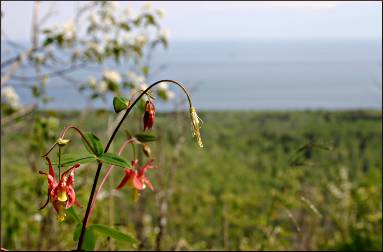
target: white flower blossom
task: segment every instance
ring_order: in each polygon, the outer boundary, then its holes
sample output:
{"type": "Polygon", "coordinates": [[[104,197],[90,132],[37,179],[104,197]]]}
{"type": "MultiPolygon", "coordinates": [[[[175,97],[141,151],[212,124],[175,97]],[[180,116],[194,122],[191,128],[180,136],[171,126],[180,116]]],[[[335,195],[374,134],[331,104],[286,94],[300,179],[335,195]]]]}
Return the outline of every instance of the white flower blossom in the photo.
{"type": "Polygon", "coordinates": [[[144,76],[138,75],[131,71],[128,71],[127,75],[130,80],[135,86],[140,86],[138,85],[144,84],[146,83],[145,78],[144,76]]]}
{"type": "Polygon", "coordinates": [[[66,21],[68,22],[64,23],[63,27],[63,31],[66,33],[74,33],[76,31],[76,27],[73,21],[66,21]]]}
{"type": "Polygon", "coordinates": [[[168,90],[167,93],[167,98],[170,100],[174,98],[175,97],[175,93],[172,91],[168,90]]]}
{"type": "Polygon", "coordinates": [[[144,83],[141,83],[143,84],[139,84],[141,85],[139,86],[141,90],[146,90],[148,87],[148,85],[144,83]]]}
{"type": "Polygon", "coordinates": [[[97,85],[97,81],[96,78],[92,77],[90,78],[89,78],[88,82],[87,82],[90,88],[95,89],[96,89],[97,85]]]}
{"type": "Polygon", "coordinates": [[[7,103],[13,108],[16,109],[20,107],[20,99],[19,95],[18,95],[13,87],[9,87],[9,86],[1,89],[1,95],[2,99],[4,98],[7,103]]]}
{"type": "Polygon", "coordinates": [[[152,3],[150,2],[146,2],[146,3],[142,5],[141,10],[141,11],[145,12],[143,11],[149,11],[152,7],[152,3]]]}
{"type": "Polygon", "coordinates": [[[108,87],[107,83],[104,81],[100,81],[99,85],[97,87],[97,91],[101,93],[103,93],[107,91],[108,87]]]}
{"type": "Polygon", "coordinates": [[[130,5],[127,5],[123,10],[122,15],[123,13],[123,17],[127,18],[128,17],[133,16],[133,11],[130,5]]]}
{"type": "Polygon", "coordinates": [[[103,74],[103,78],[108,81],[115,83],[119,83],[121,81],[121,77],[119,73],[115,71],[111,70],[105,70],[103,74]]]}
{"type": "Polygon", "coordinates": [[[162,83],[158,84],[158,89],[166,91],[168,88],[168,83],[164,82],[160,82],[162,83]]]}
{"type": "Polygon", "coordinates": [[[65,40],[71,40],[75,38],[76,34],[76,27],[73,21],[69,21],[65,23],[64,24],[62,28],[62,32],[65,40]]]}
{"type": "Polygon", "coordinates": [[[141,47],[147,43],[148,39],[148,37],[146,35],[142,34],[138,35],[134,38],[134,44],[137,46],[141,47]]]}
{"type": "Polygon", "coordinates": [[[103,49],[101,45],[98,43],[92,42],[88,42],[87,44],[88,48],[93,50],[97,52],[98,54],[102,54],[103,53],[103,49]]]}
{"type": "Polygon", "coordinates": [[[159,33],[160,37],[166,39],[168,39],[170,34],[169,29],[163,28],[162,28],[159,33]]]}
{"type": "Polygon", "coordinates": [[[156,11],[158,15],[162,18],[166,16],[166,14],[165,10],[161,9],[157,9],[156,11]]]}
{"type": "Polygon", "coordinates": [[[121,40],[120,43],[122,44],[126,43],[130,43],[131,39],[131,34],[127,33],[125,33],[121,36],[121,40]]]}

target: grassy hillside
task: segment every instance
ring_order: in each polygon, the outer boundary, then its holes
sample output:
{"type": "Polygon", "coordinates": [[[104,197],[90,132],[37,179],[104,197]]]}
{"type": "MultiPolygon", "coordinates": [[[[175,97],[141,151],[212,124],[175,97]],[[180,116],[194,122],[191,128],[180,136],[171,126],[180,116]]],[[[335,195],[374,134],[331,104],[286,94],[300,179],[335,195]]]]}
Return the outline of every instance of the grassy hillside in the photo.
{"type": "MultiPolygon", "coordinates": [[[[153,132],[159,136],[159,141],[150,145],[159,169],[150,173],[156,191],[145,190],[139,202],[133,203],[130,189],[125,188],[118,193],[112,191],[121,180],[123,173],[121,169],[115,168],[91,222],[111,225],[122,231],[131,233],[143,241],[142,249],[154,249],[159,243],[162,249],[194,250],[198,249],[241,250],[311,249],[362,250],[381,249],[382,245],[382,185],[381,181],[382,151],[382,128],[381,113],[372,111],[318,112],[204,112],[200,115],[204,121],[202,132],[205,148],[201,150],[191,136],[190,123],[186,114],[159,114],[153,132]]],[[[38,169],[47,170],[40,158],[37,167],[30,167],[34,160],[40,153],[29,146],[34,139],[24,130],[2,135],[2,199],[1,232],[2,246],[11,249],[73,249],[77,244],[71,239],[75,224],[69,216],[64,223],[56,223],[52,206],[39,212],[38,208],[46,199],[46,179],[37,173],[38,169]]],[[[107,136],[105,130],[110,114],[93,112],[80,119],[77,112],[59,114],[61,121],[55,136],[46,136],[54,139],[66,124],[77,123],[83,130],[93,130],[105,144],[107,136]]],[[[86,205],[95,170],[95,164],[81,167],[76,176],[76,188],[80,203],[86,205]]],[[[129,245],[99,237],[96,247],[100,249],[135,249],[129,245]]],[[[141,123],[141,116],[134,121],[134,115],[123,125],[133,133],[141,123]]],[[[67,152],[84,152],[80,140],[73,140],[67,152]]],[[[126,135],[122,132],[119,136],[113,150],[117,150],[126,135]]],[[[123,155],[131,160],[133,154],[129,148],[123,155]]],[[[76,210],[81,216],[85,212],[84,208],[76,210]]],[[[146,160],[140,153],[140,159],[146,160]]]]}

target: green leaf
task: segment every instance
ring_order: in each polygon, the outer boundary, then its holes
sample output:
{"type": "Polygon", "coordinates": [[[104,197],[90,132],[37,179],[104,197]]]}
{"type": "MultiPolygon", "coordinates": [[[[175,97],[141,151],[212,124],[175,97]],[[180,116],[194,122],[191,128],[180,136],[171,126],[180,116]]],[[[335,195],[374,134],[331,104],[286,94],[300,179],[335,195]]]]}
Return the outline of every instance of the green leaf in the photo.
{"type": "Polygon", "coordinates": [[[82,139],[83,142],[87,150],[91,153],[95,154],[96,156],[100,156],[103,152],[103,146],[99,138],[92,133],[90,132],[85,132],[84,135],[85,139],[87,140],[90,145],[89,147],[88,145],[84,139],[82,139]]]}
{"type": "Polygon", "coordinates": [[[84,237],[83,248],[84,250],[89,251],[93,251],[95,247],[96,243],[96,235],[95,235],[93,230],[88,227],[86,230],[84,237]]]}
{"type": "Polygon", "coordinates": [[[131,28],[130,27],[128,23],[120,23],[120,27],[126,31],[130,31],[131,28]]]}
{"type": "Polygon", "coordinates": [[[142,66],[142,71],[145,76],[147,77],[149,73],[150,68],[148,66],[144,66],[143,68],[142,66]]]}
{"type": "Polygon", "coordinates": [[[113,100],[113,104],[115,112],[118,113],[128,108],[129,101],[123,96],[115,96],[113,100]]]}
{"type": "MultiPolygon", "coordinates": [[[[83,244],[82,249],[90,251],[94,250],[96,242],[96,234],[95,236],[93,229],[90,227],[93,225],[90,225],[86,230],[85,232],[83,244]]],[[[74,232],[73,235],[73,239],[74,241],[78,241],[80,236],[82,227],[82,223],[79,223],[76,227],[74,232]]]]}
{"type": "Polygon", "coordinates": [[[53,43],[54,41],[54,39],[50,37],[49,37],[44,41],[43,46],[45,47],[53,43]]]}
{"type": "Polygon", "coordinates": [[[155,135],[153,134],[148,133],[144,133],[142,134],[137,134],[136,133],[135,138],[141,142],[147,142],[156,141],[157,139],[155,135]]]}
{"type": "Polygon", "coordinates": [[[73,241],[78,241],[79,239],[82,227],[82,223],[78,223],[80,224],[77,224],[73,234],[73,241]]]}
{"type": "MultiPolygon", "coordinates": [[[[82,163],[80,164],[88,163],[97,159],[96,158],[95,156],[88,156],[90,155],[80,157],[78,154],[65,154],[61,156],[61,167],[73,166],[74,165],[77,163],[82,163]]],[[[52,165],[58,165],[58,159],[57,159],[53,161],[52,160],[52,165]]]]}
{"type": "Polygon", "coordinates": [[[127,168],[131,168],[131,164],[123,158],[122,157],[117,155],[118,154],[110,153],[103,153],[99,158],[100,161],[105,163],[107,164],[119,166],[124,168],[129,167],[127,168]]]}
{"type": "Polygon", "coordinates": [[[137,240],[130,235],[126,234],[123,233],[117,230],[104,225],[98,224],[93,224],[88,228],[91,228],[101,234],[103,234],[110,237],[120,241],[124,241],[129,243],[132,244],[136,244],[137,242],[137,240]]]}
{"type": "Polygon", "coordinates": [[[74,208],[75,207],[71,207],[68,209],[66,209],[66,211],[68,214],[69,215],[73,218],[76,222],[81,223],[81,220],[77,214],[74,208]]]}

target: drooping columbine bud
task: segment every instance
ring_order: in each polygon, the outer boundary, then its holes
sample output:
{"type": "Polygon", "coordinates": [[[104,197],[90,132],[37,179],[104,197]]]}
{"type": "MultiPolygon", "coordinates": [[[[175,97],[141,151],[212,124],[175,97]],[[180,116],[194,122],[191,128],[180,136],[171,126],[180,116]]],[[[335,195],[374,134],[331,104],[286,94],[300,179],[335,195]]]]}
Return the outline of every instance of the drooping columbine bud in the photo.
{"type": "Polygon", "coordinates": [[[145,106],[145,111],[143,119],[144,125],[144,132],[147,128],[149,131],[153,126],[155,119],[155,107],[153,103],[149,100],[147,100],[145,106]]]}
{"type": "Polygon", "coordinates": [[[57,141],[57,144],[61,147],[62,147],[69,143],[70,140],[68,139],[59,138],[57,141]]]}
{"type": "Polygon", "coordinates": [[[190,109],[191,120],[192,120],[193,135],[196,137],[198,145],[202,148],[203,146],[202,140],[199,129],[200,129],[202,125],[200,124],[200,120],[202,123],[202,121],[198,116],[194,107],[192,106],[190,109]]]}

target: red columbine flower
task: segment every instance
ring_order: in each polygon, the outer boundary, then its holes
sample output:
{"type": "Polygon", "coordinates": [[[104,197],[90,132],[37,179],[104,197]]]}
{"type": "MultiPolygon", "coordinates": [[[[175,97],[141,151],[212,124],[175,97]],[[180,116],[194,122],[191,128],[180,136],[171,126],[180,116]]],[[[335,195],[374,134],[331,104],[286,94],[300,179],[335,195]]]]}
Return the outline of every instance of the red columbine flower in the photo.
{"type": "Polygon", "coordinates": [[[143,119],[144,125],[144,132],[147,128],[148,129],[150,130],[153,126],[155,119],[155,108],[154,103],[149,100],[147,100],[145,106],[145,111],[143,119]]]}
{"type": "Polygon", "coordinates": [[[140,167],[137,172],[136,168],[138,161],[139,160],[136,160],[132,161],[132,169],[126,169],[124,170],[125,174],[125,176],[115,190],[119,190],[127,184],[134,190],[134,197],[136,200],[138,195],[139,197],[139,192],[137,192],[143,190],[148,186],[151,190],[155,190],[153,186],[149,180],[145,175],[145,174],[148,169],[152,169],[155,167],[152,164],[154,160],[152,158],[151,160],[147,162],[144,166],[140,167]]]}
{"type": "Polygon", "coordinates": [[[64,207],[67,209],[71,207],[74,204],[79,207],[81,207],[77,202],[75,196],[74,185],[74,181],[75,169],[81,165],[78,163],[61,174],[61,179],[57,182],[53,168],[50,160],[47,156],[46,159],[49,165],[49,174],[45,173],[46,172],[39,171],[39,173],[47,176],[48,182],[48,197],[47,202],[39,209],[42,209],[46,207],[50,199],[54,208],[58,214],[57,219],[60,222],[64,220],[66,215],[62,211],[64,207]]]}

